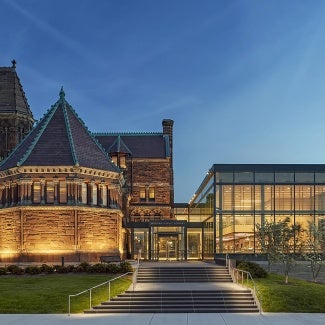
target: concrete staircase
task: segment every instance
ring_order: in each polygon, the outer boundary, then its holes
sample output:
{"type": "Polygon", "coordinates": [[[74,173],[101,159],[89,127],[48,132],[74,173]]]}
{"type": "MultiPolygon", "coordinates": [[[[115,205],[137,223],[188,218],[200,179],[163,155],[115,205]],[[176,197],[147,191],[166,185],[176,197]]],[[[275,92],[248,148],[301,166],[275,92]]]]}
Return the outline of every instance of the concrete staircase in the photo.
{"type": "Polygon", "coordinates": [[[226,267],[185,267],[181,268],[169,267],[155,267],[153,268],[140,268],[138,272],[137,283],[173,283],[196,282],[233,282],[226,267]]]}
{"type": "Polygon", "coordinates": [[[87,311],[84,313],[249,313],[254,313],[259,311],[250,290],[246,290],[239,288],[232,284],[231,278],[226,268],[221,267],[145,267],[138,270],[138,283],[136,291],[127,291],[106,302],[87,311]],[[151,288],[145,290],[142,288],[151,288]]]}

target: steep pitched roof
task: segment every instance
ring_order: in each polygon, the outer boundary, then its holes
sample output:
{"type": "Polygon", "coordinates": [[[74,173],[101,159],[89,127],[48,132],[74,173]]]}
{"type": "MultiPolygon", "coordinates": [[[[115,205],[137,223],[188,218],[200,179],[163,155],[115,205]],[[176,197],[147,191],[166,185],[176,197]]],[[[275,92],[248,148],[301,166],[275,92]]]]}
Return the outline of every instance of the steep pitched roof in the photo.
{"type": "Polygon", "coordinates": [[[0,67],[0,113],[19,113],[29,115],[33,118],[33,116],[29,106],[24,92],[18,76],[15,69],[15,61],[13,61],[13,67],[0,67]]]}
{"type": "Polygon", "coordinates": [[[163,158],[170,157],[169,139],[168,136],[161,133],[95,133],[94,135],[109,154],[116,152],[121,152],[130,154],[133,158],[163,158]],[[116,150],[118,142],[123,143],[123,148],[121,145],[119,151],[116,150]]]}
{"type": "Polygon", "coordinates": [[[81,119],[79,118],[74,110],[65,99],[65,94],[62,88],[60,94],[60,98],[51,108],[34,128],[4,161],[0,163],[0,171],[18,166],[73,166],[77,165],[97,169],[119,172],[119,170],[111,161],[105,151],[87,129],[81,119]]]}

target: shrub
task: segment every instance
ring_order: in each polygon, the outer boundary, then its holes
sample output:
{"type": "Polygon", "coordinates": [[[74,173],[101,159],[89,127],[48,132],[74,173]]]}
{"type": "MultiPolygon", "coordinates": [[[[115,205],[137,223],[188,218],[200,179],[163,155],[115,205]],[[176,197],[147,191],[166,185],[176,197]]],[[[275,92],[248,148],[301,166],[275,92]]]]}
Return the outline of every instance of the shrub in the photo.
{"type": "Polygon", "coordinates": [[[79,272],[88,272],[90,270],[91,266],[90,264],[86,262],[84,262],[80,263],[76,268],[78,273],[79,272]]]}
{"type": "Polygon", "coordinates": [[[253,278],[264,278],[267,276],[267,272],[259,265],[255,263],[247,261],[239,261],[239,263],[237,266],[238,269],[250,272],[250,273],[253,278]]]}
{"type": "Polygon", "coordinates": [[[53,266],[49,266],[46,264],[42,264],[40,268],[41,272],[44,273],[50,274],[54,272],[54,268],[53,266]]]}
{"type": "Polygon", "coordinates": [[[24,274],[24,269],[22,269],[22,268],[18,266],[13,264],[14,265],[11,265],[7,266],[7,268],[8,272],[14,275],[19,275],[24,274]]]}
{"type": "Polygon", "coordinates": [[[129,262],[124,262],[126,261],[120,263],[120,269],[121,273],[124,273],[133,272],[133,268],[129,262]]]}
{"type": "Polygon", "coordinates": [[[42,272],[40,268],[36,266],[27,266],[25,269],[25,273],[32,275],[40,274],[42,272]]]}
{"type": "Polygon", "coordinates": [[[113,274],[120,273],[120,269],[119,265],[112,263],[106,265],[107,271],[105,272],[113,274]]]}
{"type": "Polygon", "coordinates": [[[108,265],[104,263],[105,264],[101,263],[99,263],[92,265],[88,270],[88,272],[95,273],[107,273],[108,271],[108,267],[107,267],[108,265]]]}
{"type": "Polygon", "coordinates": [[[54,265],[55,272],[60,273],[69,273],[69,268],[61,265],[54,265]]]}
{"type": "Polygon", "coordinates": [[[6,267],[0,267],[0,275],[6,275],[8,271],[6,267]]]}

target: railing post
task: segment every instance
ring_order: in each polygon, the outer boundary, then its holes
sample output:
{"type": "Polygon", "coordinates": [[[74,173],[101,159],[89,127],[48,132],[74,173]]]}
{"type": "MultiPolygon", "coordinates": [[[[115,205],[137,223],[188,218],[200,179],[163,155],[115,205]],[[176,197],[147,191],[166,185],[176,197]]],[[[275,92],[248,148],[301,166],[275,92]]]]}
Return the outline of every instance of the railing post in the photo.
{"type": "Polygon", "coordinates": [[[111,282],[110,280],[109,283],[109,296],[108,301],[110,301],[111,295],[111,284],[110,286],[111,282]]]}
{"type": "Polygon", "coordinates": [[[71,297],[69,294],[68,305],[68,316],[70,316],[70,310],[71,302],[70,304],[71,297]]]}
{"type": "Polygon", "coordinates": [[[90,291],[90,295],[89,298],[90,302],[89,303],[90,309],[92,309],[92,301],[91,303],[92,297],[92,289],[88,290],[90,291]]]}

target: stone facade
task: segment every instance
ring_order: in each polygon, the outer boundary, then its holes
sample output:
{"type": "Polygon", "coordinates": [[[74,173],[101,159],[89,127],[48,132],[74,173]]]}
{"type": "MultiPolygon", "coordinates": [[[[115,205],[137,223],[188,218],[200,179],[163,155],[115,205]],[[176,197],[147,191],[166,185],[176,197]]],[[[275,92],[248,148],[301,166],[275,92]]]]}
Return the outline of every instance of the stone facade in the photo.
{"type": "Polygon", "coordinates": [[[0,161],[8,155],[20,142],[32,128],[34,123],[32,112],[31,112],[23,89],[15,69],[15,61],[13,61],[13,66],[9,68],[5,67],[0,67],[0,161]]]}

